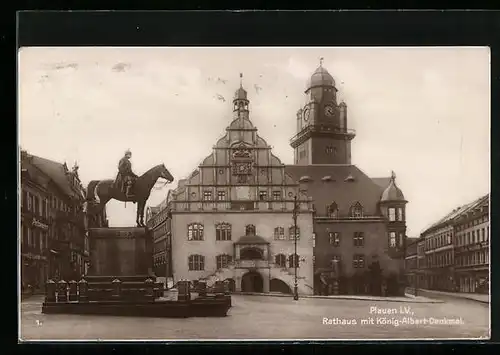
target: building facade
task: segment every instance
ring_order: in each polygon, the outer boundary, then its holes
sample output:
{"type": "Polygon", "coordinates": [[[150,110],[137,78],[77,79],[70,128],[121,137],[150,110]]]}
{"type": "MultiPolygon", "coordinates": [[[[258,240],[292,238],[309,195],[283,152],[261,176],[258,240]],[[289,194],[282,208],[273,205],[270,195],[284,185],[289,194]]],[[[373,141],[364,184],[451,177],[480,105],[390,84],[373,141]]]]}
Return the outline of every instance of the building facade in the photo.
{"type": "Polygon", "coordinates": [[[454,222],[455,240],[454,256],[455,262],[455,278],[457,286],[459,292],[466,292],[489,293],[489,251],[490,239],[489,216],[489,194],[476,201],[456,217],[454,222]]]}
{"type": "Polygon", "coordinates": [[[294,262],[298,259],[299,273],[299,293],[337,294],[341,293],[402,294],[404,281],[404,257],[406,225],[406,201],[402,192],[397,186],[395,173],[385,178],[370,178],[351,162],[351,144],[356,132],[348,128],[347,105],[337,100],[337,91],[333,77],[321,65],[312,75],[306,90],[306,103],[297,113],[296,122],[297,132],[290,142],[294,152],[294,165],[285,165],[271,152],[271,148],[258,134],[249,117],[249,102],[246,91],[241,87],[236,92],[233,102],[233,119],[211,153],[188,178],[179,181],[177,189],[170,192],[166,207],[171,213],[173,275],[177,279],[230,279],[235,290],[270,291],[274,290],[291,291],[294,280],[294,262]],[[299,201],[298,228],[296,234],[291,226],[295,195],[299,201]],[[297,255],[293,252],[297,235],[297,255]]]}
{"type": "Polygon", "coordinates": [[[321,64],[312,75],[305,92],[305,104],[297,113],[297,134],[289,141],[294,151],[294,164],[286,167],[285,171],[291,175],[294,181],[299,182],[301,191],[312,198],[314,205],[314,219],[315,293],[342,293],[401,294],[404,272],[404,256],[406,225],[406,201],[402,192],[397,186],[395,174],[387,178],[370,178],[351,162],[351,143],[355,137],[355,131],[348,128],[347,104],[338,101],[335,80],[321,64]]]}
{"type": "Polygon", "coordinates": [[[21,169],[20,221],[21,281],[22,288],[26,290],[29,285],[35,288],[41,288],[47,278],[49,270],[48,255],[49,234],[51,230],[52,219],[50,218],[49,203],[51,195],[50,188],[50,179],[28,161],[24,160],[21,169]]]}
{"type": "MultiPolygon", "coordinates": [[[[452,292],[468,292],[489,293],[489,288],[489,194],[470,203],[455,209],[423,231],[417,241],[417,270],[407,268],[407,273],[412,287],[452,292]]],[[[406,261],[413,259],[413,248],[408,248],[406,254],[406,261]]]]}
{"type": "Polygon", "coordinates": [[[165,282],[173,277],[172,270],[172,262],[171,235],[171,215],[167,203],[169,196],[158,206],[154,207],[148,207],[146,211],[146,226],[152,231],[153,241],[153,271],[157,277],[165,282]]]}
{"type": "Polygon", "coordinates": [[[86,251],[84,213],[83,209],[85,193],[79,178],[77,164],[70,170],[66,165],[21,151],[21,230],[21,254],[23,258],[21,273],[22,283],[34,284],[42,288],[47,278],[63,279],[67,280],[78,279],[85,271],[85,266],[88,261],[88,240],[86,251]],[[27,262],[30,258],[37,261],[27,262]]]}
{"type": "Polygon", "coordinates": [[[217,141],[212,151],[187,179],[179,181],[179,186],[171,192],[168,203],[171,214],[173,269],[174,279],[207,280],[208,285],[217,280],[229,280],[232,289],[239,291],[267,292],[275,290],[289,292],[293,291],[296,265],[298,270],[298,292],[304,294],[313,294],[313,250],[312,203],[305,193],[299,190],[299,185],[286,171],[285,165],[272,153],[271,148],[259,134],[250,119],[249,101],[245,90],[241,87],[236,91],[233,103],[233,116],[224,136],[217,141]],[[297,230],[294,226],[293,215],[296,196],[298,205],[297,230]],[[298,246],[295,254],[295,241],[298,246]]]}

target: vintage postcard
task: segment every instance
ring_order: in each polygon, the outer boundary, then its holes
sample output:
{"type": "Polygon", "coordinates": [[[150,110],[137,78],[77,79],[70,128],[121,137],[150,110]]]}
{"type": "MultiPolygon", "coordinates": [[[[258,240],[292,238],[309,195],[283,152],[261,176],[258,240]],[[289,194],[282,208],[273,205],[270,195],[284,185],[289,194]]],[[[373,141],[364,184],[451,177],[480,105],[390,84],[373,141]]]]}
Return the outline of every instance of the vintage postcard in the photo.
{"type": "Polygon", "coordinates": [[[76,340],[159,340],[163,341],[208,340],[329,340],[490,339],[490,203],[490,53],[487,47],[72,47],[22,47],[18,56],[19,114],[19,308],[21,341],[76,340]]]}

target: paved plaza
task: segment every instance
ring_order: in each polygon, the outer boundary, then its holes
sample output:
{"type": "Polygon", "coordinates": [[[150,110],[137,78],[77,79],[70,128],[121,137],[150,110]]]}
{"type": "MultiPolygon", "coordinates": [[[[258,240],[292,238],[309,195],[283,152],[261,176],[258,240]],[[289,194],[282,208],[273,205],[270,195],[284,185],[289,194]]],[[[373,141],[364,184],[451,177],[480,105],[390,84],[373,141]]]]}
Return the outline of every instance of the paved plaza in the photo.
{"type": "Polygon", "coordinates": [[[489,308],[487,304],[466,300],[451,300],[441,303],[412,303],[360,300],[303,298],[296,302],[289,297],[233,295],[233,305],[226,318],[193,318],[183,319],[64,315],[45,315],[41,313],[42,296],[35,296],[24,300],[21,305],[21,340],[125,340],[142,339],[147,340],[282,339],[292,340],[303,339],[406,339],[485,338],[489,337],[489,308]],[[401,324],[404,317],[415,320],[448,318],[452,319],[461,318],[464,324],[401,324]],[[370,314],[370,310],[381,312],[395,309],[399,314],[370,314]],[[374,318],[374,324],[366,324],[369,317],[374,318]],[[401,311],[410,313],[403,315],[401,311]]]}

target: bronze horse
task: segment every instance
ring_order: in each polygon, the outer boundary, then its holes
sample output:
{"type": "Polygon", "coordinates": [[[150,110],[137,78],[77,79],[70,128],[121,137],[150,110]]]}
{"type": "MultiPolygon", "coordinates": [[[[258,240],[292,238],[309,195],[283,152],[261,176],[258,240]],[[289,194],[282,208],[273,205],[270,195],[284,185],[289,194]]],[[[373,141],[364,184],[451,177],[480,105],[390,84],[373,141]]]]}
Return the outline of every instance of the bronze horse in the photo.
{"type": "Polygon", "coordinates": [[[115,186],[114,181],[110,179],[106,180],[93,180],[89,182],[87,190],[87,202],[97,202],[99,206],[93,211],[101,211],[108,202],[112,199],[120,201],[137,203],[137,209],[136,222],[138,227],[145,227],[144,220],[144,211],[146,202],[150,195],[152,189],[159,178],[166,179],[168,184],[175,180],[163,163],[152,168],[142,175],[137,178],[133,186],[133,196],[129,199],[119,186],[115,186]]]}

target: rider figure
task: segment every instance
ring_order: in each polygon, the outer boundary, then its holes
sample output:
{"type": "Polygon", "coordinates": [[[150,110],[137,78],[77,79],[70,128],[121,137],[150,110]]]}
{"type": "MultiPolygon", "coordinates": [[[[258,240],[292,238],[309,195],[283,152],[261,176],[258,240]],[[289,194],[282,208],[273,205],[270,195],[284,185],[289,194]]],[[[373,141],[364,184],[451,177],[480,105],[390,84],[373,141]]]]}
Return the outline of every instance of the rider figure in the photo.
{"type": "Polygon", "coordinates": [[[119,172],[118,174],[121,182],[122,182],[122,187],[125,187],[125,192],[127,199],[132,197],[131,191],[132,185],[134,181],[138,176],[132,172],[132,168],[130,160],[132,154],[130,150],[127,150],[124,157],[120,160],[118,168],[119,172]]]}

